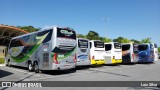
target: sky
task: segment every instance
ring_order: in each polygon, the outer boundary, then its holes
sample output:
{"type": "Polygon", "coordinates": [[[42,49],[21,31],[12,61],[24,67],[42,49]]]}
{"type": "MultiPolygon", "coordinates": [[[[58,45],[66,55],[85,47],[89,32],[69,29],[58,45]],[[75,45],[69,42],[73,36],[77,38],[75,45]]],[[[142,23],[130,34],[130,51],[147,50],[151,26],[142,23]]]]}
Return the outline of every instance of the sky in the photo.
{"type": "Polygon", "coordinates": [[[0,0],[0,24],[4,24],[16,26],[20,25],[21,26],[26,26],[31,25],[38,28],[38,27],[43,28],[47,26],[55,26],[53,25],[64,27],[70,27],[74,29],[77,33],[78,34],[84,34],[86,35],[90,30],[95,31],[100,34],[99,35],[99,36],[106,37],[113,39],[114,39],[121,36],[130,39],[142,40],[143,39],[149,37],[151,38],[152,42],[157,43],[160,47],[160,0],[0,0]]]}

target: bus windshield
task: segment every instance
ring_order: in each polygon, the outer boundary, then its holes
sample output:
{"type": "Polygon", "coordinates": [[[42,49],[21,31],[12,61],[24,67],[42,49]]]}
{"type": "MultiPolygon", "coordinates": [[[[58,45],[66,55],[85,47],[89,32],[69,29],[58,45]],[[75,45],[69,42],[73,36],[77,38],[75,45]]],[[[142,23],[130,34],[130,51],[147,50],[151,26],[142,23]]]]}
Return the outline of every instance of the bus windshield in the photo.
{"type": "Polygon", "coordinates": [[[107,51],[111,50],[112,46],[111,44],[105,44],[105,51],[107,51]]]}
{"type": "Polygon", "coordinates": [[[81,48],[88,48],[88,41],[86,40],[78,40],[78,47],[81,48]]]}
{"type": "Polygon", "coordinates": [[[99,48],[104,48],[104,42],[98,41],[94,41],[94,47],[99,48]]]}
{"type": "Polygon", "coordinates": [[[138,45],[138,50],[140,51],[147,50],[148,46],[149,45],[138,45]]]}
{"type": "Polygon", "coordinates": [[[125,51],[130,49],[130,44],[125,44],[127,45],[122,45],[122,51],[125,51]]]}
{"type": "Polygon", "coordinates": [[[74,39],[76,40],[76,35],[75,31],[64,28],[57,28],[57,37],[65,38],[74,39]]]}
{"type": "Polygon", "coordinates": [[[121,44],[119,43],[114,43],[114,48],[117,49],[121,49],[121,44]]]}

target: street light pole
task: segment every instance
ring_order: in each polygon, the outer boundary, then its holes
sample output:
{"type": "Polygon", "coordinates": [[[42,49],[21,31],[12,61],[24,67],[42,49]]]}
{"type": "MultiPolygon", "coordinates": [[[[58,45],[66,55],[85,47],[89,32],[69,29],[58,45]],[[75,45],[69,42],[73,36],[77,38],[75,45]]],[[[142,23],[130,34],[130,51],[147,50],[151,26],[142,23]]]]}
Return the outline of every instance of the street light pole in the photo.
{"type": "Polygon", "coordinates": [[[108,32],[107,25],[107,20],[110,19],[105,17],[104,20],[104,22],[106,30],[105,33],[106,31],[106,39],[107,37],[107,33],[108,35],[107,30],[108,32]]]}

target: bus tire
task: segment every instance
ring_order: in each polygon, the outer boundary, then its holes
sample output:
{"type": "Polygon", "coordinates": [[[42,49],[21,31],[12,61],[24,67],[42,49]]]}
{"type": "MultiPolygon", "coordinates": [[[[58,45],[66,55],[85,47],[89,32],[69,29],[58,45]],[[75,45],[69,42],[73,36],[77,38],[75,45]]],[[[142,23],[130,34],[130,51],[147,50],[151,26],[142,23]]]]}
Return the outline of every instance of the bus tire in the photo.
{"type": "Polygon", "coordinates": [[[29,72],[32,72],[33,70],[33,66],[31,61],[29,61],[28,64],[28,68],[29,72]]]}
{"type": "Polygon", "coordinates": [[[10,58],[7,63],[7,66],[11,67],[10,58]]]}
{"type": "Polygon", "coordinates": [[[39,73],[40,70],[39,69],[38,62],[34,62],[34,69],[35,73],[39,73]]]}

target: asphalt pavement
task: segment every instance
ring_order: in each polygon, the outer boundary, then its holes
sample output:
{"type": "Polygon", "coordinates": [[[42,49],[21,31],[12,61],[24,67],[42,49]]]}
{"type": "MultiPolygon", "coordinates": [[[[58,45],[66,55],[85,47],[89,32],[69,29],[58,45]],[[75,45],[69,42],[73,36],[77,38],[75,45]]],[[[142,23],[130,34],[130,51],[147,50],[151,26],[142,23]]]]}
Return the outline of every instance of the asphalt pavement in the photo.
{"type": "MultiPolygon", "coordinates": [[[[130,64],[122,65],[124,64],[113,65],[109,65],[86,67],[79,67],[74,70],[56,71],[45,71],[41,73],[38,73],[30,72],[25,68],[17,67],[13,67],[1,66],[0,69],[0,81],[19,81],[17,82],[24,81],[160,81],[160,60],[156,61],[158,62],[152,63],[134,64],[130,64]]],[[[150,90],[160,90],[160,88],[158,87],[120,87],[122,88],[114,87],[64,87],[47,87],[45,88],[29,88],[32,89],[44,89],[51,90],[49,89],[56,90],[80,90],[84,89],[87,90],[130,90],[141,90],[145,89],[150,90]]],[[[3,89],[18,89],[16,88],[0,88],[3,89]]],[[[28,88],[22,88],[25,89],[30,89],[28,88]]]]}

